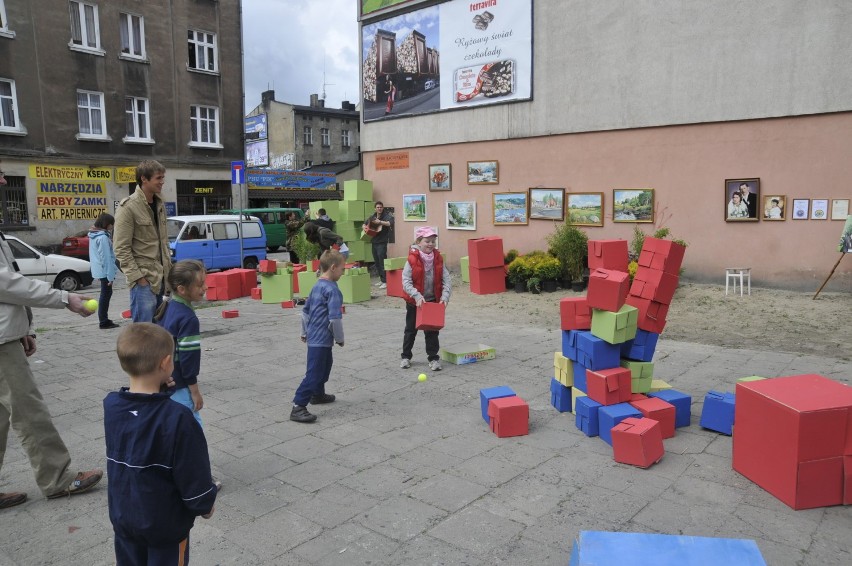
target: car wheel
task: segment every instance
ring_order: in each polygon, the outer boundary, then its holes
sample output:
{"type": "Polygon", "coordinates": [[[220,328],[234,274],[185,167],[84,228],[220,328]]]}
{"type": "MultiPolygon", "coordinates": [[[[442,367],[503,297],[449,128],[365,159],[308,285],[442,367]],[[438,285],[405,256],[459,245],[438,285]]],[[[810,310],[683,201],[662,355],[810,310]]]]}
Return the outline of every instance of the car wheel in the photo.
{"type": "Polygon", "coordinates": [[[247,269],[257,269],[258,265],[258,260],[254,257],[246,257],[244,261],[244,268],[247,269]]]}
{"type": "Polygon", "coordinates": [[[82,281],[80,276],[76,272],[70,271],[64,271],[58,275],[54,282],[54,287],[58,289],[70,292],[74,292],[82,287],[82,281]]]}
{"type": "Polygon", "coordinates": [[[277,252],[280,248],[280,246],[268,246],[267,248],[269,252],[277,252]]]}

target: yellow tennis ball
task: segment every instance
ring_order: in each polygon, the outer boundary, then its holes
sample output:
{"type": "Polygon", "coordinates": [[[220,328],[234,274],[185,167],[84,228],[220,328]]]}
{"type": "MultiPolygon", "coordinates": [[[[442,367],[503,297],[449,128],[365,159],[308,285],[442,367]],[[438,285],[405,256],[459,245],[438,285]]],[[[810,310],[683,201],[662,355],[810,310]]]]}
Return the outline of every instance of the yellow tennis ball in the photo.
{"type": "Polygon", "coordinates": [[[88,311],[93,312],[97,310],[98,306],[98,301],[94,299],[89,299],[91,300],[87,300],[84,304],[85,307],[88,311]]]}
{"type": "Polygon", "coordinates": [[[419,373],[418,379],[420,382],[424,382],[427,380],[427,376],[425,373],[421,373],[420,375],[419,373]]]}

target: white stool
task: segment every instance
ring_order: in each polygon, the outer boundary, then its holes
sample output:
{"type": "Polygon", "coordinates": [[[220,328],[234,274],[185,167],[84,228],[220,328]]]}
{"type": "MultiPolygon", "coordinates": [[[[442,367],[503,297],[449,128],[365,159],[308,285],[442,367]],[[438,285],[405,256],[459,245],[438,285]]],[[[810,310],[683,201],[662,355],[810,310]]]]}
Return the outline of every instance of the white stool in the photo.
{"type": "Polygon", "coordinates": [[[726,268],[726,295],[728,295],[729,289],[729,284],[733,284],[733,292],[736,293],[737,284],[737,280],[739,280],[740,292],[741,296],[743,296],[744,287],[747,280],[748,289],[748,293],[750,296],[751,286],[750,274],[751,268],[736,267],[734,268],[726,268]]]}

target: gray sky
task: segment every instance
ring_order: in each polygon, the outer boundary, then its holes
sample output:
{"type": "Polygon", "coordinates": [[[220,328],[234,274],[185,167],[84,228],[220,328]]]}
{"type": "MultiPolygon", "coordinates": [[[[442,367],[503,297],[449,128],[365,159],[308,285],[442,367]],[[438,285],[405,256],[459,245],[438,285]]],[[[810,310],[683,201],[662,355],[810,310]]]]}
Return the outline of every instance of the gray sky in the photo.
{"type": "Polygon", "coordinates": [[[246,113],[261,103],[261,93],[268,89],[275,90],[275,100],[308,106],[310,93],[321,94],[323,89],[323,62],[325,58],[326,107],[340,108],[341,101],[346,100],[356,104],[360,101],[359,84],[358,26],[357,17],[359,2],[355,0],[243,0],[245,97],[246,113]]]}

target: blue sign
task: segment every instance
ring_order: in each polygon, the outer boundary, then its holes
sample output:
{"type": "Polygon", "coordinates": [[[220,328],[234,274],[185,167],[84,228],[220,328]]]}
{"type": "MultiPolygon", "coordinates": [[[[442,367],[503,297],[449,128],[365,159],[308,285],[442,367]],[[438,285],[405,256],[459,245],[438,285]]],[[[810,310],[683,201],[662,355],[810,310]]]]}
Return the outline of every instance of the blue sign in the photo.
{"type": "Polygon", "coordinates": [[[232,161],[231,164],[232,179],[232,183],[237,185],[245,183],[245,172],[246,170],[244,161],[232,161]]]}
{"type": "Polygon", "coordinates": [[[249,188],[287,188],[310,189],[336,189],[336,177],[333,173],[283,170],[249,169],[246,176],[249,188]]]}
{"type": "Polygon", "coordinates": [[[173,201],[165,201],[164,204],[167,216],[171,217],[177,215],[177,203],[173,201]]]}
{"type": "Polygon", "coordinates": [[[246,117],[244,120],[244,124],[245,128],[244,132],[246,141],[254,140],[267,139],[267,114],[259,114],[261,115],[246,117]]]}

